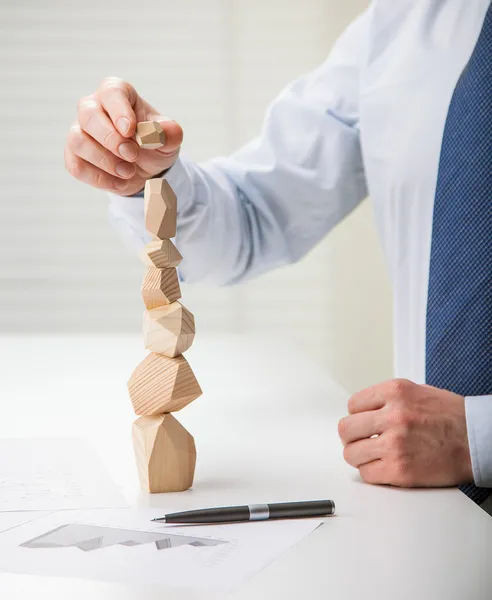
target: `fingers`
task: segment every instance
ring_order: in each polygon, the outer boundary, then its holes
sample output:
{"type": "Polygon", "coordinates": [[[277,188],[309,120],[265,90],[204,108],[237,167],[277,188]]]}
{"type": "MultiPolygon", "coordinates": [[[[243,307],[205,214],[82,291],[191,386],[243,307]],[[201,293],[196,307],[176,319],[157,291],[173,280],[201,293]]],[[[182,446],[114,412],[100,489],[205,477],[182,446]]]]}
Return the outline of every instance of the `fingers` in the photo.
{"type": "Polygon", "coordinates": [[[135,141],[125,138],[116,130],[112,122],[105,112],[102,106],[96,97],[91,96],[81,100],[79,104],[78,119],[81,129],[107,149],[115,155],[129,162],[135,162],[138,156],[138,147],[135,141]]]}
{"type": "Polygon", "coordinates": [[[385,404],[385,399],[380,386],[374,386],[355,394],[348,400],[348,408],[349,414],[355,414],[367,411],[373,411],[382,408],[385,404]]]}
{"type": "Polygon", "coordinates": [[[175,163],[179,153],[179,149],[177,149],[173,152],[166,155],[160,154],[158,150],[140,150],[138,161],[138,167],[144,172],[148,173],[150,177],[154,176],[170,168],[175,163]]]}
{"type": "Polygon", "coordinates": [[[138,161],[138,165],[145,171],[151,174],[157,174],[171,167],[177,159],[183,139],[183,131],[180,125],[174,121],[165,119],[161,117],[154,117],[154,120],[160,123],[165,134],[166,141],[164,146],[155,150],[150,150],[140,149],[138,161]]]}
{"type": "Polygon", "coordinates": [[[375,460],[359,467],[359,473],[362,479],[367,483],[377,485],[383,485],[389,483],[386,465],[383,460],[375,460]]]}
{"type": "Polygon", "coordinates": [[[348,416],[342,419],[338,425],[338,433],[344,445],[349,444],[358,440],[369,438],[374,435],[380,435],[384,429],[382,421],[383,417],[379,411],[371,411],[348,416]]]}
{"type": "Polygon", "coordinates": [[[98,92],[98,97],[104,110],[105,110],[117,131],[126,138],[130,138],[134,135],[137,121],[134,109],[138,97],[134,88],[128,83],[116,77],[111,77],[104,80],[98,92]]]}
{"type": "Polygon", "coordinates": [[[136,174],[131,180],[126,180],[113,176],[83,159],[73,153],[70,149],[65,148],[65,164],[68,171],[72,176],[82,182],[97,188],[102,189],[123,195],[131,195],[143,188],[144,180],[136,174]]]}
{"type": "Polygon", "coordinates": [[[161,126],[165,134],[166,142],[164,146],[158,149],[158,153],[165,155],[171,153],[180,147],[183,141],[183,130],[177,122],[172,120],[160,117],[155,119],[161,126]]]}
{"type": "Polygon", "coordinates": [[[136,174],[136,165],[123,161],[106,149],[81,129],[79,125],[75,124],[71,128],[68,139],[68,149],[75,155],[89,163],[110,174],[125,179],[130,179],[136,174]]]}
{"type": "Polygon", "coordinates": [[[159,115],[155,109],[141,98],[130,84],[118,78],[111,77],[104,80],[96,93],[81,99],[78,109],[78,122],[70,132],[66,156],[67,167],[79,179],[102,189],[117,190],[126,195],[140,191],[146,179],[153,177],[172,167],[178,156],[183,138],[183,130],[176,122],[159,115]],[[134,138],[137,121],[155,120],[161,124],[167,141],[163,147],[155,150],[140,149],[134,138]],[[117,184],[114,178],[127,180],[129,185],[123,188],[121,183],[117,184]]]}
{"type": "Polygon", "coordinates": [[[380,459],[382,455],[382,446],[379,438],[372,438],[358,441],[348,444],[344,449],[344,457],[347,463],[356,468],[358,468],[362,465],[380,459]]]}
{"type": "Polygon", "coordinates": [[[389,381],[373,386],[355,394],[349,399],[348,408],[350,414],[355,414],[361,412],[380,409],[389,402],[402,401],[412,392],[416,385],[410,381],[403,379],[394,379],[389,381]]]}

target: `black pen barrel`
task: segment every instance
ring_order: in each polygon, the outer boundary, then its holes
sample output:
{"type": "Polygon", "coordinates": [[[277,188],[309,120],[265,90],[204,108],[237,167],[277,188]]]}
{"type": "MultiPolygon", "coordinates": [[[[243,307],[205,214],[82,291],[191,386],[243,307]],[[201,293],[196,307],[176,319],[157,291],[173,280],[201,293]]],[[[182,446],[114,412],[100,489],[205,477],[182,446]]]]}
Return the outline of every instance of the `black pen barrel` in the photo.
{"type": "Polygon", "coordinates": [[[166,515],[166,523],[214,523],[242,521],[248,521],[250,517],[250,512],[248,506],[234,506],[236,507],[201,509],[203,510],[193,510],[166,515]]]}
{"type": "Polygon", "coordinates": [[[323,500],[319,501],[297,502],[270,504],[268,506],[270,519],[280,519],[302,517],[320,517],[334,514],[335,510],[335,503],[331,500],[323,500]]]}

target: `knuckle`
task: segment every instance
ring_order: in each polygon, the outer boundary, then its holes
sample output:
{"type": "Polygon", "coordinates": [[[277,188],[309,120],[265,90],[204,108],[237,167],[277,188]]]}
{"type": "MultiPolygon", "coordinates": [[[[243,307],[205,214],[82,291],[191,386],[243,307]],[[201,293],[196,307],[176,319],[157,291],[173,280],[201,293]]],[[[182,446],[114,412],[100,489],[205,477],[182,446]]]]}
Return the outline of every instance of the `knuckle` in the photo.
{"type": "Polygon", "coordinates": [[[94,174],[93,181],[94,185],[98,187],[105,187],[106,182],[105,179],[104,173],[103,173],[99,171],[94,174]]]}
{"type": "Polygon", "coordinates": [[[72,158],[66,157],[65,161],[65,165],[67,170],[74,178],[78,179],[81,177],[83,170],[82,163],[78,160],[76,158],[72,158]]]}
{"type": "Polygon", "coordinates": [[[390,382],[390,393],[395,397],[399,399],[405,396],[408,392],[412,384],[409,380],[405,379],[395,379],[390,382]]]}
{"type": "Polygon", "coordinates": [[[79,121],[81,128],[85,130],[88,126],[92,118],[94,113],[97,109],[98,105],[94,100],[90,100],[86,99],[79,102],[78,111],[79,121]]]}
{"type": "Polygon", "coordinates": [[[130,83],[123,79],[115,76],[108,76],[102,81],[101,88],[107,90],[116,89],[121,90],[130,94],[135,92],[134,87],[130,83]]]}
{"type": "Polygon", "coordinates": [[[390,425],[402,428],[406,431],[410,427],[411,423],[411,416],[409,411],[405,407],[398,406],[394,406],[390,413],[389,418],[390,425]]]}
{"type": "Polygon", "coordinates": [[[346,418],[344,418],[339,421],[338,426],[338,431],[339,437],[343,440],[344,440],[347,434],[347,428],[348,430],[347,422],[346,418]]]}
{"type": "Polygon", "coordinates": [[[415,483],[412,472],[411,467],[409,462],[404,460],[396,460],[393,466],[393,480],[395,485],[402,487],[412,487],[415,483]]]}
{"type": "Polygon", "coordinates": [[[103,170],[107,172],[114,172],[114,169],[113,164],[111,160],[108,155],[104,154],[103,153],[98,162],[99,162],[98,166],[103,170]]]}
{"type": "Polygon", "coordinates": [[[353,413],[355,411],[361,397],[362,393],[363,392],[357,392],[350,397],[348,401],[348,409],[349,413],[353,413]]]}
{"type": "Polygon", "coordinates": [[[400,458],[405,455],[406,441],[406,437],[404,433],[400,431],[396,430],[387,434],[385,444],[386,442],[386,449],[393,457],[400,458]]]}
{"type": "Polygon", "coordinates": [[[119,143],[119,139],[117,135],[114,130],[108,130],[105,134],[103,140],[103,146],[107,148],[115,151],[119,143]]]}
{"type": "Polygon", "coordinates": [[[68,147],[72,152],[77,153],[80,149],[83,144],[84,140],[84,136],[79,125],[78,124],[72,126],[69,133],[68,140],[68,147]]]}
{"type": "Polygon", "coordinates": [[[395,430],[388,434],[388,438],[389,444],[391,449],[399,454],[400,454],[403,449],[404,443],[404,435],[399,431],[395,430]]]}
{"type": "Polygon", "coordinates": [[[118,87],[123,83],[124,83],[122,79],[116,76],[107,76],[102,80],[100,88],[111,88],[118,87]]]}
{"type": "Polygon", "coordinates": [[[83,97],[79,99],[77,103],[77,109],[80,114],[81,110],[85,109],[88,99],[88,97],[83,97]]]}
{"type": "Polygon", "coordinates": [[[369,483],[369,484],[374,482],[374,478],[371,470],[367,465],[363,465],[359,468],[359,472],[360,476],[365,483],[369,483]]]}
{"type": "Polygon", "coordinates": [[[88,96],[82,97],[78,102],[78,111],[79,113],[88,110],[93,109],[96,104],[96,102],[94,96],[90,95],[88,96]]]}
{"type": "Polygon", "coordinates": [[[122,89],[128,93],[128,95],[131,95],[136,94],[136,91],[133,85],[126,81],[122,81],[121,85],[121,89],[122,89]]]}
{"type": "Polygon", "coordinates": [[[353,460],[353,458],[352,449],[349,447],[351,446],[346,446],[343,451],[343,457],[345,461],[349,464],[352,464],[353,460]]]}

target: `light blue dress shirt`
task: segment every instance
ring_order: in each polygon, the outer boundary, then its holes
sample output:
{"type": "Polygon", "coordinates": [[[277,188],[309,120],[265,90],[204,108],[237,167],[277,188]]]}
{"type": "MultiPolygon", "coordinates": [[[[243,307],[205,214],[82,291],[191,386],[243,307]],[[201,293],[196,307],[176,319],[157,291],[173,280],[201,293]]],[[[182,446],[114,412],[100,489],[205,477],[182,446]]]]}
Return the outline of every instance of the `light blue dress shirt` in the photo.
{"type": "MultiPolygon", "coordinates": [[[[448,109],[456,83],[477,42],[490,0],[442,0],[438,1],[378,0],[343,33],[327,61],[319,68],[289,85],[269,108],[261,135],[231,156],[196,164],[182,157],[165,176],[178,196],[179,210],[177,245],[185,257],[179,270],[187,282],[205,281],[219,285],[235,283],[300,259],[370,193],[379,234],[394,287],[395,317],[395,375],[423,384],[425,373],[426,310],[433,209],[441,144],[448,109]]],[[[476,486],[492,487],[492,396],[466,398],[466,417],[476,486]]],[[[111,196],[110,217],[115,226],[139,246],[148,240],[144,227],[142,198],[111,196]]]]}

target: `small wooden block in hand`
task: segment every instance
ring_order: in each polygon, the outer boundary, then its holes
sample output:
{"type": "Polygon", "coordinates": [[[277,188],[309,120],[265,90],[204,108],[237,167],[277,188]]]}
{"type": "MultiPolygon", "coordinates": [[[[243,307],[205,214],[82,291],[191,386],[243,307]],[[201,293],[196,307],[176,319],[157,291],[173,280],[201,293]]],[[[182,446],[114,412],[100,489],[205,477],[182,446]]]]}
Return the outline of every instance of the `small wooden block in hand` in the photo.
{"type": "Polygon", "coordinates": [[[139,415],[156,415],[178,411],[198,398],[203,393],[191,368],[183,355],[171,358],[155,353],[151,353],[137,366],[128,383],[129,393],[135,413],[139,415]]]}
{"type": "Polygon", "coordinates": [[[136,140],[139,146],[145,149],[151,150],[159,148],[165,145],[166,139],[165,134],[160,124],[155,121],[146,121],[137,123],[136,130],[136,140]]]}
{"type": "Polygon", "coordinates": [[[177,198],[172,189],[166,180],[159,178],[146,180],[144,192],[145,228],[159,239],[168,239],[176,236],[177,222],[177,198]]]}
{"type": "Polygon", "coordinates": [[[193,482],[196,460],[196,450],[194,440],[190,433],[170,414],[140,417],[133,425],[132,435],[140,483],[143,490],[152,493],[179,492],[190,488],[193,482]]]}
{"type": "Polygon", "coordinates": [[[177,272],[175,268],[161,269],[150,267],[148,269],[142,285],[142,297],[147,309],[152,309],[167,305],[181,298],[181,292],[179,284],[177,272]]]}
{"type": "Polygon", "coordinates": [[[142,260],[147,266],[162,269],[177,267],[180,263],[182,259],[182,256],[172,242],[172,241],[168,239],[156,240],[150,242],[145,246],[140,255],[142,260]]]}
{"type": "Polygon", "coordinates": [[[145,347],[150,351],[170,357],[175,357],[181,354],[191,347],[194,339],[195,331],[194,315],[178,302],[175,302],[169,305],[145,311],[143,329],[145,347]]]}

